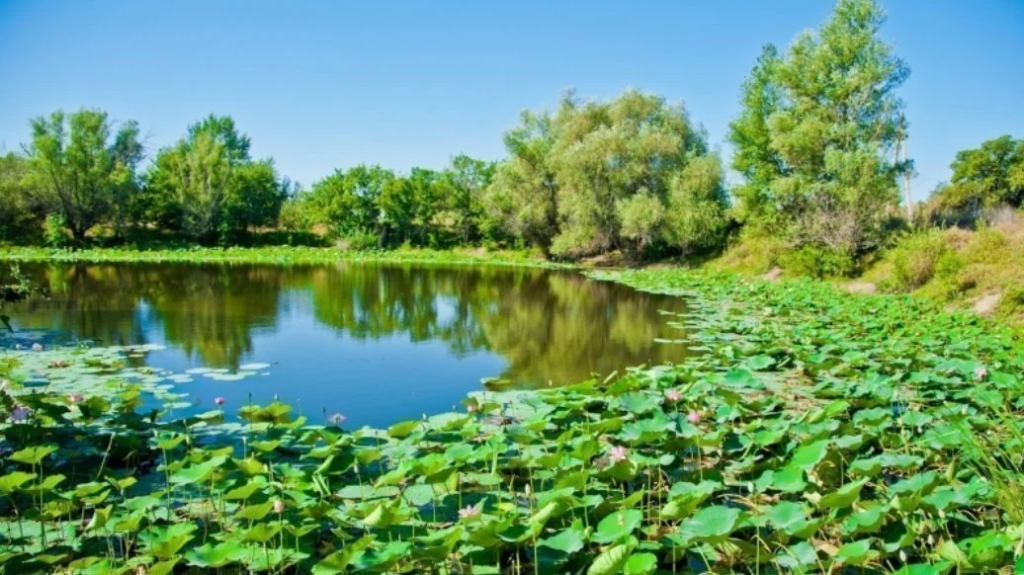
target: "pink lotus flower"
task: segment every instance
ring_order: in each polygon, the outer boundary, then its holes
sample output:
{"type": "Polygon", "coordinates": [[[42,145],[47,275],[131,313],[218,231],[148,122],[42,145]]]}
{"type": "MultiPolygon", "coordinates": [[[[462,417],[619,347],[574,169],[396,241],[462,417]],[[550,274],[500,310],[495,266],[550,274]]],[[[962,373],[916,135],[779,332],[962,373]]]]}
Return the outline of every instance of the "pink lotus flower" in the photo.
{"type": "Polygon", "coordinates": [[[219,406],[223,406],[224,405],[226,401],[224,397],[217,397],[214,399],[214,403],[219,406]]]}
{"type": "Polygon", "coordinates": [[[84,401],[84,399],[83,395],[79,394],[72,394],[68,395],[68,397],[69,402],[76,404],[80,403],[84,401]]]}
{"type": "Polygon", "coordinates": [[[467,506],[467,507],[460,509],[458,513],[459,518],[465,520],[472,519],[476,518],[480,516],[481,512],[480,508],[475,506],[467,506]]]}
{"type": "Polygon", "coordinates": [[[17,406],[13,408],[11,413],[10,420],[13,422],[22,422],[27,421],[31,413],[30,409],[24,406],[17,406]]]}
{"type": "Polygon", "coordinates": [[[278,514],[282,513],[285,509],[285,503],[279,499],[274,501],[273,506],[273,511],[278,514]]]}
{"type": "Polygon", "coordinates": [[[989,374],[987,370],[984,366],[980,366],[974,370],[973,374],[976,380],[981,381],[985,380],[989,374]]]}
{"type": "Polygon", "coordinates": [[[478,408],[477,404],[473,403],[471,403],[467,405],[467,412],[470,413],[475,413],[477,412],[479,408],[478,408]]]}
{"type": "Polygon", "coordinates": [[[334,413],[328,417],[328,422],[335,426],[340,427],[342,423],[346,422],[346,417],[340,413],[334,413]]]}
{"type": "Polygon", "coordinates": [[[614,446],[610,451],[609,456],[609,460],[615,463],[626,461],[628,458],[628,451],[625,447],[621,446],[614,446]]]}
{"type": "Polygon", "coordinates": [[[676,389],[671,389],[665,392],[665,396],[669,401],[676,402],[678,401],[683,397],[680,391],[676,389]]]}
{"type": "Polygon", "coordinates": [[[701,414],[696,411],[690,411],[687,416],[687,421],[692,424],[696,424],[700,422],[702,418],[701,414]]]}

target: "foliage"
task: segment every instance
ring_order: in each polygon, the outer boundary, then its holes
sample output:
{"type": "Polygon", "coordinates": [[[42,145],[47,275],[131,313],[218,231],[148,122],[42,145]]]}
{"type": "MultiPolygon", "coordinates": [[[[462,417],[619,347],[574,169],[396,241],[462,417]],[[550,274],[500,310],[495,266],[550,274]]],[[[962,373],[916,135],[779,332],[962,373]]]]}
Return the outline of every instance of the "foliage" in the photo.
{"type": "Polygon", "coordinates": [[[140,216],[162,227],[182,232],[194,240],[207,243],[216,238],[226,241],[236,241],[254,228],[275,225],[289,191],[286,182],[279,177],[271,160],[253,161],[249,155],[250,138],[238,132],[231,117],[212,115],[189,127],[187,138],[159,151],[153,165],[146,175],[145,197],[140,200],[142,207],[140,216]]]}
{"type": "Polygon", "coordinates": [[[494,171],[494,164],[460,155],[453,158],[451,167],[441,171],[413,167],[409,175],[400,175],[379,166],[357,166],[347,171],[340,171],[314,184],[311,193],[303,201],[311,213],[313,222],[326,224],[334,235],[356,249],[391,248],[403,245],[436,248],[475,244],[482,238],[484,228],[482,194],[494,171]]]}
{"type": "Polygon", "coordinates": [[[945,244],[945,240],[940,231],[936,229],[932,229],[911,234],[899,240],[897,244],[886,256],[892,263],[893,271],[891,288],[897,291],[909,292],[923,285],[933,278],[935,274],[940,261],[949,251],[945,244]]]}
{"type": "Polygon", "coordinates": [[[36,187],[32,185],[29,162],[23,157],[12,152],[0,157],[0,241],[13,241],[24,244],[36,237],[45,213],[45,204],[36,187]]]}
{"type": "Polygon", "coordinates": [[[1014,469],[1002,454],[1019,454],[1019,420],[1023,357],[1008,333],[971,317],[944,313],[930,304],[904,298],[853,298],[817,282],[749,283],[724,275],[646,270],[601,275],[645,289],[689,296],[694,311],[671,320],[690,327],[706,353],[676,367],[638,368],[603,382],[593,380],[527,395],[473,395],[464,401],[467,409],[376,429],[348,430],[339,419],[314,423],[279,402],[236,409],[242,423],[221,423],[235,406],[180,420],[138,414],[142,388],[115,383],[125,349],[20,352],[13,359],[24,364],[4,375],[15,380],[0,402],[5,440],[11,447],[0,482],[4,491],[2,551],[7,569],[80,571],[200,569],[293,571],[327,573],[367,571],[432,572],[720,572],[876,570],[929,573],[996,570],[1013,564],[1022,537],[1018,518],[999,505],[1006,494],[989,470],[1014,469]],[[968,441],[989,436],[1001,438],[1003,448],[986,459],[968,441]],[[52,391],[35,387],[21,374],[42,373],[58,382],[52,391]],[[72,395],[76,380],[86,383],[80,398],[72,395]]]}
{"type": "Polygon", "coordinates": [[[364,261],[459,264],[520,265],[560,269],[572,268],[569,264],[550,262],[531,252],[507,250],[485,251],[474,249],[453,249],[447,250],[413,249],[350,251],[316,247],[265,247],[251,248],[241,247],[211,248],[191,247],[178,249],[144,250],[129,248],[78,249],[74,250],[18,247],[20,248],[0,248],[0,260],[15,261],[98,262],[178,262],[292,264],[327,264],[342,261],[364,261]]]}
{"type": "Polygon", "coordinates": [[[630,90],[610,102],[580,101],[571,94],[563,98],[555,115],[523,113],[521,125],[505,136],[511,158],[499,167],[488,195],[488,209],[492,220],[502,222],[522,242],[531,243],[562,257],[575,258],[621,249],[640,254],[652,245],[666,245],[683,252],[716,243],[720,239],[727,202],[718,159],[708,155],[704,136],[692,124],[681,105],[670,105],[662,98],[630,90]]]}
{"type": "Polygon", "coordinates": [[[791,275],[818,278],[828,278],[845,277],[851,275],[855,269],[855,262],[849,254],[841,251],[836,251],[817,245],[804,245],[804,246],[782,252],[778,257],[777,261],[778,265],[791,275]]]}
{"type": "Polygon", "coordinates": [[[736,149],[733,166],[747,181],[737,192],[740,216],[752,225],[777,229],[800,244],[815,244],[853,256],[880,244],[887,208],[899,202],[896,178],[913,168],[908,161],[892,161],[894,148],[905,130],[901,102],[894,93],[908,75],[908,69],[877,36],[883,20],[882,10],[871,0],[839,0],[832,15],[818,32],[800,35],[783,58],[771,46],[765,49],[743,89],[742,113],[731,125],[729,138],[736,149]]]}
{"type": "Polygon", "coordinates": [[[937,190],[933,199],[934,206],[943,220],[956,219],[955,214],[969,213],[975,217],[981,209],[1005,205],[1016,207],[1024,206],[1024,140],[1017,140],[1008,135],[983,142],[978,148],[959,151],[950,167],[954,173],[950,184],[937,190]]]}
{"type": "Polygon", "coordinates": [[[138,125],[133,122],[126,122],[112,135],[113,126],[106,113],[97,110],[83,109],[67,115],[62,112],[54,112],[49,118],[39,117],[31,121],[32,139],[28,155],[34,183],[45,191],[49,200],[63,217],[75,241],[82,242],[93,227],[111,218],[118,229],[122,228],[127,217],[129,201],[137,186],[135,168],[142,158],[143,150],[140,142],[138,125]]]}

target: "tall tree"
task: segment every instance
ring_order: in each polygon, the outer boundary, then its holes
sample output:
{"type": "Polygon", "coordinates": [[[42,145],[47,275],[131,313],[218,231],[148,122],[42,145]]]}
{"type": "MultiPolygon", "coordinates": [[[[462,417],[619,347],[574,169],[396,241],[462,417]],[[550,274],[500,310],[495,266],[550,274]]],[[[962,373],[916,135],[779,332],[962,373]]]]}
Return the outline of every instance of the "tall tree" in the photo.
{"type": "Polygon", "coordinates": [[[231,173],[229,157],[226,148],[209,133],[200,131],[189,141],[181,141],[173,148],[161,153],[162,161],[158,160],[157,165],[168,170],[166,175],[173,190],[181,215],[181,229],[188,235],[199,240],[211,240],[220,223],[221,211],[231,173]]]}
{"type": "Polygon", "coordinates": [[[446,198],[446,210],[451,213],[450,218],[453,223],[455,240],[462,244],[469,244],[479,239],[484,209],[482,194],[494,176],[495,163],[472,158],[464,154],[452,158],[451,167],[444,171],[443,178],[450,190],[446,198]]]}
{"type": "Polygon", "coordinates": [[[188,139],[193,140],[201,133],[207,133],[226,150],[228,161],[233,165],[235,165],[251,161],[250,148],[251,142],[248,136],[239,132],[232,117],[228,116],[219,116],[215,114],[211,114],[202,120],[188,126],[188,139]]]}
{"type": "Polygon", "coordinates": [[[893,151],[900,135],[903,104],[895,92],[910,74],[907,67],[877,35],[885,16],[874,0],[839,0],[830,18],[818,32],[801,34],[783,59],[776,59],[772,48],[767,48],[744,87],[743,112],[731,126],[730,139],[736,149],[732,166],[746,177],[746,184],[737,192],[742,214],[749,214],[757,224],[779,224],[796,243],[812,243],[852,254],[872,247],[879,242],[888,207],[899,203],[897,178],[913,168],[910,161],[895,161],[893,151]]]}
{"type": "Polygon", "coordinates": [[[40,186],[46,189],[75,239],[81,241],[93,227],[114,215],[119,206],[123,206],[136,184],[135,168],[143,156],[143,148],[139,141],[139,130],[136,122],[126,122],[112,135],[114,127],[104,111],[83,109],[67,115],[59,111],[46,118],[42,116],[31,121],[32,139],[29,149],[30,164],[40,186]]]}
{"type": "Polygon", "coordinates": [[[250,140],[247,135],[240,133],[231,117],[211,115],[201,121],[189,126],[186,137],[171,147],[161,150],[146,177],[146,201],[150,219],[167,228],[182,231],[193,238],[208,241],[218,237],[223,241],[236,239],[255,227],[275,224],[288,191],[277,173],[272,160],[253,161],[249,155],[250,140]]]}
{"type": "Polygon", "coordinates": [[[493,178],[484,195],[485,223],[485,233],[494,238],[500,238],[503,230],[511,231],[512,236],[547,250],[558,231],[557,212],[557,188],[554,170],[550,163],[551,148],[554,144],[553,121],[549,114],[544,113],[538,114],[527,111],[522,113],[519,126],[506,133],[504,139],[510,158],[497,166],[493,178]]]}

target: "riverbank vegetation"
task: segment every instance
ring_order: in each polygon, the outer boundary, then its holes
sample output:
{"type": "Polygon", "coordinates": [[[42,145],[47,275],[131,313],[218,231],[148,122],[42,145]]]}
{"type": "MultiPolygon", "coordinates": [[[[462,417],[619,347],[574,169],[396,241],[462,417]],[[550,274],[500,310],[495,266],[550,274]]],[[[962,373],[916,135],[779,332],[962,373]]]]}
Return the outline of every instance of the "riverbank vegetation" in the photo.
{"type": "Polygon", "coordinates": [[[689,313],[665,318],[688,328],[688,341],[704,352],[675,367],[636,368],[621,375],[524,395],[468,397],[462,410],[376,429],[347,429],[344,414],[300,416],[284,404],[225,406],[184,419],[173,416],[179,400],[161,381],[204,376],[232,381],[264,366],[176,375],[131,366],[147,349],[122,348],[26,350],[5,354],[2,364],[5,454],[0,552],[7,570],[166,573],[187,568],[334,573],[357,571],[512,573],[579,572],[831,571],[851,567],[906,573],[993,570],[1013,563],[1024,537],[1015,454],[1020,450],[1021,353],[1008,332],[969,315],[945,313],[928,303],[904,297],[853,298],[822,282],[752,282],[721,274],[662,270],[600,273],[599,278],[692,299],[689,313]],[[165,405],[156,411],[139,411],[146,393],[157,394],[165,405]]]}

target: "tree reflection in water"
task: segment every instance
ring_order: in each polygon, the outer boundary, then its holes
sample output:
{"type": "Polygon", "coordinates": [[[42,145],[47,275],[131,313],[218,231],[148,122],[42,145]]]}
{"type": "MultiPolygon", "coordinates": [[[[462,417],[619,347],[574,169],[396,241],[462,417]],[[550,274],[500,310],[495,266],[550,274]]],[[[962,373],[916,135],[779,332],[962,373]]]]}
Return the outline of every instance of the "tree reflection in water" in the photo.
{"type": "Polygon", "coordinates": [[[447,354],[456,358],[483,351],[502,357],[507,368],[499,376],[515,387],[568,383],[643,363],[653,364],[680,360],[687,353],[684,346],[655,343],[657,337],[680,338],[682,333],[669,328],[659,310],[683,312],[683,300],[638,292],[616,284],[589,280],[578,274],[525,268],[353,264],[283,267],[243,265],[138,264],[26,265],[22,267],[35,283],[48,287],[51,298],[21,302],[10,311],[21,327],[56,330],[71,338],[93,340],[102,344],[140,344],[159,334],[165,342],[207,366],[233,368],[254,354],[254,334],[273,337],[283,314],[311,316],[306,320],[363,343],[402,335],[410,342],[443,342],[447,354]]]}

